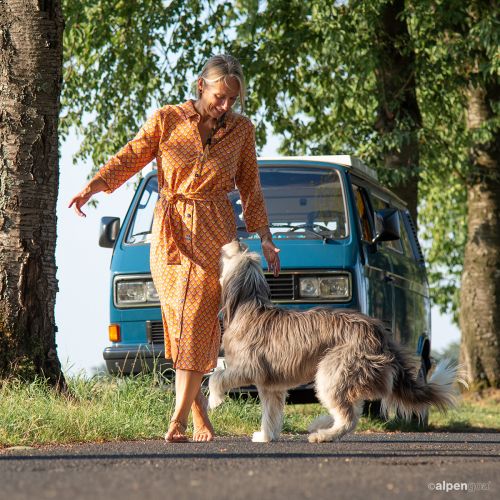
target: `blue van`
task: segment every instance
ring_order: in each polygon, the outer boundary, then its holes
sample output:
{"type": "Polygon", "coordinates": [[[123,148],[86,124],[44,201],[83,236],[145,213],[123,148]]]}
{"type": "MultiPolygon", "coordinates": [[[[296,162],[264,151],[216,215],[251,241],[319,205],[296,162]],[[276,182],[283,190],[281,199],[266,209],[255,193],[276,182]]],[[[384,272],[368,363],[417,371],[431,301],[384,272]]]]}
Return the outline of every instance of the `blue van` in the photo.
{"type": "MultiPolygon", "coordinates": [[[[431,335],[429,291],[423,255],[418,240],[414,224],[404,202],[378,182],[376,173],[354,157],[346,155],[263,158],[258,159],[261,181],[275,244],[280,248],[281,269],[279,277],[266,273],[273,301],[283,307],[304,309],[319,305],[357,310],[381,320],[394,339],[412,349],[421,359],[420,376],[424,378],[430,367],[430,339],[431,335]]],[[[145,176],[138,187],[122,224],[116,217],[102,217],[99,245],[114,248],[111,263],[109,344],[103,354],[109,373],[136,373],[156,365],[160,370],[172,366],[163,356],[163,329],[158,297],[151,276],[149,264],[150,240],[154,208],[158,198],[157,174],[155,170],[145,176]]],[[[230,195],[239,236],[253,251],[260,252],[260,241],[257,235],[246,232],[239,195],[235,189],[230,195]]]]}

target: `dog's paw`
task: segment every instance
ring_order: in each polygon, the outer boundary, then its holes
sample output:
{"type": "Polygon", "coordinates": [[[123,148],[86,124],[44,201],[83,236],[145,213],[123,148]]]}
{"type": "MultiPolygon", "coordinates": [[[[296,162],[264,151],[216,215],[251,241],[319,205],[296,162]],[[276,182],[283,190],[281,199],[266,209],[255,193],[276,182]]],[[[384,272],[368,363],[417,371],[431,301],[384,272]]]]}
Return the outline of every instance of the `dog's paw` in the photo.
{"type": "Polygon", "coordinates": [[[269,442],[273,440],[269,436],[260,431],[253,433],[252,442],[269,442]]]}
{"type": "Polygon", "coordinates": [[[208,384],[209,388],[208,409],[211,410],[223,403],[225,396],[224,392],[221,392],[218,382],[218,374],[224,370],[220,368],[216,368],[212,374],[209,379],[209,383],[208,384]]]}
{"type": "Polygon", "coordinates": [[[308,437],[308,441],[311,443],[316,443],[329,442],[333,441],[332,437],[320,431],[319,432],[315,432],[310,434],[308,437]]]}
{"type": "Polygon", "coordinates": [[[224,401],[224,394],[221,395],[214,392],[210,392],[208,399],[208,410],[212,410],[216,408],[221,405],[224,401]]]}
{"type": "Polygon", "coordinates": [[[330,428],[334,424],[334,420],[332,416],[330,415],[321,415],[311,422],[308,427],[308,432],[312,433],[317,431],[321,429],[325,429],[330,428]]]}

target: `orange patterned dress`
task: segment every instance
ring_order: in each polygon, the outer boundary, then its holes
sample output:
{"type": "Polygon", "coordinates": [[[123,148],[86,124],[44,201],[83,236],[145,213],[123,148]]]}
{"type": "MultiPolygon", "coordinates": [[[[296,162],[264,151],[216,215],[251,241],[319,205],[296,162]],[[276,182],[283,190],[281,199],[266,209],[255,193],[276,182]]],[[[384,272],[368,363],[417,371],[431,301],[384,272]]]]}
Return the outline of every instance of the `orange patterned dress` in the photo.
{"type": "Polygon", "coordinates": [[[106,193],[110,194],[156,157],[157,162],[159,198],[155,208],[150,251],[150,261],[153,280],[159,295],[165,336],[165,358],[173,360],[175,368],[206,372],[215,367],[220,343],[220,328],[218,320],[220,305],[219,263],[221,247],[236,237],[235,217],[227,193],[237,187],[240,192],[247,231],[252,232],[268,223],[256,159],[254,126],[247,117],[229,111],[224,125],[213,136],[207,159],[202,161],[203,147],[198,129],[199,117],[192,100],[179,105],[167,105],[157,110],[148,120],[136,136],[101,168],[94,178],[101,178],[107,185],[106,193]]]}

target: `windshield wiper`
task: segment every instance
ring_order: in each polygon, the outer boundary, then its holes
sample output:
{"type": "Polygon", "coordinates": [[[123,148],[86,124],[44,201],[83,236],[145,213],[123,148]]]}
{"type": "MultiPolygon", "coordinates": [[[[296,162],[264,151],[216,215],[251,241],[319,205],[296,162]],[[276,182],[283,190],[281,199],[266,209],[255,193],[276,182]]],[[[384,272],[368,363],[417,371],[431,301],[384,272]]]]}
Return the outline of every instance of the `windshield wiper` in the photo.
{"type": "Polygon", "coordinates": [[[294,232],[299,229],[300,229],[309,234],[314,234],[322,238],[324,243],[329,243],[335,240],[335,238],[332,238],[332,230],[320,224],[314,223],[312,225],[306,224],[297,225],[286,224],[272,224],[272,227],[284,227],[291,228],[289,232],[294,232]],[[329,234],[327,235],[324,234],[325,230],[329,234]],[[315,230],[320,228],[321,232],[317,230],[315,230]]]}
{"type": "MultiPolygon", "coordinates": [[[[313,227],[304,224],[297,226],[286,223],[272,223],[269,228],[288,228],[291,230],[281,234],[295,233],[298,229],[303,230],[305,234],[312,235],[323,240],[324,243],[328,243],[335,240],[331,236],[327,236],[315,230],[314,231],[314,227],[320,228],[324,231],[332,232],[324,226],[318,224],[314,224],[313,227]]],[[[238,226],[236,230],[247,232],[246,226],[238,226]]]]}
{"type": "Polygon", "coordinates": [[[151,231],[140,231],[142,232],[134,233],[130,236],[132,237],[141,236],[149,234],[151,234],[151,231]]]}

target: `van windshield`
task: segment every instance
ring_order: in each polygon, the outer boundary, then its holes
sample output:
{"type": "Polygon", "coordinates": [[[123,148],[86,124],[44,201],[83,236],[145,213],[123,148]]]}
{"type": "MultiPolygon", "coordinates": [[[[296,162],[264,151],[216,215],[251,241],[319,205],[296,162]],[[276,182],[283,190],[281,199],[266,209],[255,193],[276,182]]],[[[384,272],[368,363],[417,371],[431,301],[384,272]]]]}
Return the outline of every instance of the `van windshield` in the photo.
{"type": "MultiPolygon", "coordinates": [[[[294,167],[296,166],[284,166],[260,167],[260,178],[272,233],[275,238],[294,239],[315,239],[328,238],[339,239],[348,237],[347,218],[341,181],[338,171],[330,168],[294,167]]],[[[130,245],[150,242],[154,208],[158,197],[157,177],[151,177],[145,187],[134,213],[125,241],[130,245]]],[[[257,237],[246,232],[239,192],[235,190],[228,194],[233,206],[238,235],[245,238],[257,237]]]]}
{"type": "MultiPolygon", "coordinates": [[[[284,166],[260,167],[260,178],[273,237],[289,239],[345,238],[348,234],[345,205],[341,181],[338,171],[330,168],[319,168],[283,165],[284,166]]],[[[241,202],[238,191],[233,191],[230,196],[235,212],[239,236],[246,237],[251,236],[246,232],[242,210],[241,202]]]]}

